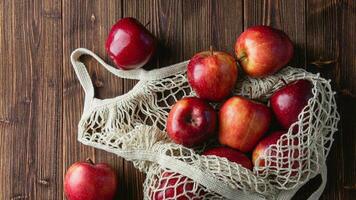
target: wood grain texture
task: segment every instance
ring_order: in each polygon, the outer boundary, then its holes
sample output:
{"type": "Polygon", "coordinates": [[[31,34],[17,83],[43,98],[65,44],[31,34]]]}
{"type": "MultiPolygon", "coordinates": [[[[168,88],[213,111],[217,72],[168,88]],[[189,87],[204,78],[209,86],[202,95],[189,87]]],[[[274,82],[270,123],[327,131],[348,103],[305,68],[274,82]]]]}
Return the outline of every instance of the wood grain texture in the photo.
{"type": "MultiPolygon", "coordinates": [[[[313,72],[319,72],[325,77],[331,79],[334,87],[338,92],[337,98],[341,120],[334,144],[328,158],[328,184],[321,199],[330,200],[342,200],[353,199],[356,193],[355,125],[356,99],[356,46],[355,41],[356,3],[352,0],[194,0],[59,0],[5,0],[0,2],[0,97],[0,199],[65,199],[63,192],[63,178],[67,168],[74,162],[90,157],[97,162],[107,162],[116,170],[120,180],[117,199],[143,199],[142,184],[145,175],[139,172],[128,162],[112,154],[80,144],[77,140],[77,125],[83,109],[84,93],[75,75],[69,60],[70,53],[77,47],[85,47],[91,49],[109,63],[114,64],[108,59],[104,46],[106,37],[112,25],[120,18],[130,16],[137,18],[143,23],[150,22],[148,28],[157,38],[159,42],[158,52],[145,68],[150,69],[161,67],[191,58],[196,52],[207,50],[211,44],[217,50],[226,51],[232,54],[236,38],[243,30],[252,25],[264,24],[285,30],[296,46],[296,54],[290,65],[304,67],[313,72]]],[[[96,98],[106,98],[120,95],[130,90],[137,81],[120,79],[106,71],[92,59],[86,57],[85,61],[94,83],[96,98]]],[[[320,185],[320,177],[317,177],[300,190],[294,199],[305,199],[320,185]]]]}
{"type": "Polygon", "coordinates": [[[183,33],[184,57],[186,60],[191,58],[197,52],[209,50],[210,45],[217,51],[224,51],[228,52],[232,55],[234,55],[234,44],[238,35],[242,32],[243,28],[242,20],[243,21],[242,15],[243,17],[242,1],[233,1],[229,0],[217,1],[202,0],[198,1],[193,1],[185,0],[183,3],[183,33]]]}
{"type": "MultiPolygon", "coordinates": [[[[122,177],[126,174],[123,165],[123,160],[114,155],[89,147],[83,145],[77,142],[76,138],[77,130],[77,123],[80,119],[83,107],[84,95],[80,84],[75,75],[70,62],[70,54],[75,48],[84,47],[92,50],[108,61],[105,51],[105,39],[112,25],[117,19],[122,17],[121,8],[121,1],[79,1],[63,0],[63,53],[63,89],[64,87],[63,97],[63,169],[67,169],[72,164],[77,161],[84,160],[88,157],[92,158],[96,162],[106,162],[116,169],[118,176],[122,177]]],[[[95,96],[98,98],[106,98],[116,96],[124,92],[124,81],[112,75],[92,59],[87,59],[86,63],[90,74],[92,78],[95,90],[95,96]]],[[[121,182],[119,190],[122,192],[126,185],[121,182]]]]}
{"type": "Polygon", "coordinates": [[[308,66],[310,70],[321,72],[322,76],[331,79],[334,89],[338,91],[338,105],[341,116],[341,121],[339,125],[339,130],[335,137],[335,141],[328,158],[328,183],[324,192],[322,199],[353,199],[355,194],[355,129],[354,125],[356,121],[356,117],[351,117],[356,110],[355,97],[344,95],[342,91],[347,91],[351,93],[355,93],[356,77],[355,69],[356,63],[354,55],[356,54],[355,42],[349,42],[354,40],[355,34],[355,2],[347,1],[325,1],[313,0],[307,2],[307,15],[306,19],[307,25],[307,63],[330,61],[333,63],[319,66],[312,65],[308,66]]]}
{"type": "MultiPolygon", "coordinates": [[[[352,0],[347,0],[340,3],[339,8],[341,13],[339,19],[341,22],[337,32],[341,35],[340,44],[339,63],[340,61],[338,76],[337,80],[339,81],[338,86],[339,90],[342,95],[339,95],[339,105],[341,116],[341,121],[340,125],[341,133],[338,137],[341,142],[342,140],[342,149],[341,156],[344,162],[343,169],[344,170],[343,179],[340,183],[341,187],[335,187],[338,194],[343,193],[342,199],[351,199],[356,197],[356,163],[355,159],[356,145],[356,117],[354,116],[356,112],[356,96],[351,96],[347,94],[356,94],[356,42],[354,42],[356,30],[356,3],[352,0]]],[[[334,155],[329,157],[329,163],[332,163],[332,159],[340,159],[335,150],[334,155]]],[[[329,187],[325,193],[326,197],[333,195],[329,187]]],[[[332,170],[331,175],[332,177],[332,170]]]]}
{"type": "Polygon", "coordinates": [[[1,161],[0,199],[35,199],[39,196],[43,199],[55,199],[61,192],[62,175],[61,166],[61,148],[62,142],[61,137],[62,133],[61,128],[62,88],[61,84],[62,78],[61,68],[62,64],[61,59],[56,59],[62,57],[61,16],[61,2],[21,1],[3,1],[1,5],[1,31],[0,51],[2,56],[1,60],[1,110],[0,114],[1,132],[1,161]]]}
{"type": "MultiPolygon", "coordinates": [[[[315,0],[311,1],[308,1],[306,6],[307,12],[306,16],[307,30],[307,62],[310,63],[315,61],[333,60],[338,56],[339,50],[339,38],[337,34],[337,28],[339,21],[338,9],[335,2],[331,1],[322,1],[315,0]]],[[[324,192],[323,199],[345,199],[340,195],[343,189],[339,188],[338,193],[331,192],[333,194],[324,195],[330,191],[337,191],[335,187],[342,187],[340,181],[343,176],[343,159],[340,155],[342,151],[342,145],[340,142],[339,137],[344,133],[340,130],[337,135],[328,159],[334,164],[330,165],[328,161],[328,183],[326,187],[330,189],[324,192]],[[336,152],[340,157],[336,158],[336,152]]],[[[327,78],[334,78],[332,84],[337,84],[335,73],[340,68],[340,63],[337,62],[332,65],[321,66],[324,68],[324,71],[313,65],[309,65],[307,69],[314,71],[314,72],[321,71],[322,75],[327,78]]]]}

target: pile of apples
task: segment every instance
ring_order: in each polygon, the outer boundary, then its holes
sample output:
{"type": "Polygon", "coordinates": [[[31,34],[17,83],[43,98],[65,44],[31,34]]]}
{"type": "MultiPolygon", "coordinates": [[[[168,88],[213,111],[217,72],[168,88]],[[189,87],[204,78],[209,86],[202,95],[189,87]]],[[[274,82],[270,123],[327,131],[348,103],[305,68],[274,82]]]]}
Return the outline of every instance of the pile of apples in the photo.
{"type": "MultiPolygon", "coordinates": [[[[238,65],[242,68],[246,75],[253,77],[262,77],[274,74],[287,64],[293,56],[293,44],[287,35],[282,31],[266,26],[255,26],[247,29],[238,37],[235,46],[236,59],[228,53],[212,50],[199,53],[192,57],[187,67],[188,82],[195,93],[197,97],[187,97],[180,100],[173,105],[169,113],[166,126],[167,132],[172,141],[187,147],[195,147],[215,138],[220,142],[221,146],[206,150],[203,155],[208,156],[212,155],[222,157],[250,170],[255,166],[264,166],[265,151],[271,144],[276,144],[278,140],[298,118],[299,114],[312,96],[312,84],[307,80],[298,80],[285,85],[274,93],[269,100],[269,106],[263,103],[240,96],[233,96],[232,93],[238,78],[238,65]],[[271,120],[275,118],[279,125],[279,129],[271,131],[271,120]],[[217,112],[209,103],[220,103],[221,107],[217,112]]],[[[112,28],[105,43],[107,52],[118,68],[124,70],[129,70],[141,67],[147,63],[155,52],[157,42],[153,35],[138,21],[133,18],[122,18],[112,28]]],[[[118,182],[114,171],[106,164],[94,164],[90,162],[77,162],[69,168],[66,174],[64,183],[66,196],[69,200],[114,199],[118,182]]],[[[170,171],[162,172],[162,180],[159,180],[158,190],[151,195],[151,199],[160,200],[168,198],[180,200],[191,198],[200,199],[201,194],[197,194],[192,191],[194,183],[187,177],[176,179],[170,171]]],[[[273,160],[275,166],[284,166],[283,160],[273,160]]],[[[297,152],[292,155],[282,155],[286,157],[298,158],[299,153],[297,152]]],[[[301,166],[297,162],[291,166],[297,168],[301,166]]],[[[292,141],[287,143],[296,145],[298,141],[292,141]]]]}
{"type": "MultiPolygon", "coordinates": [[[[190,147],[198,146],[216,137],[221,146],[206,150],[203,155],[215,155],[236,163],[250,170],[255,166],[265,166],[266,149],[277,142],[287,131],[292,124],[298,120],[298,116],[313,95],[311,82],[307,80],[298,80],[287,84],[283,79],[285,86],[276,91],[269,99],[270,107],[263,103],[245,97],[232,95],[238,76],[238,65],[233,57],[227,53],[210,50],[196,54],[190,61],[187,67],[187,75],[189,84],[194,91],[197,97],[190,97],[184,98],[175,103],[169,113],[166,126],[168,134],[175,143],[190,147]],[[271,131],[271,122],[274,117],[279,125],[279,129],[271,131]],[[209,103],[222,103],[218,112],[209,103]],[[247,154],[252,152],[252,162],[247,154]]],[[[293,55],[293,44],[284,32],[267,26],[256,26],[249,28],[238,37],[235,46],[235,52],[239,64],[247,75],[253,77],[263,77],[274,74],[288,63],[293,55]]],[[[288,167],[288,159],[297,159],[300,155],[297,150],[291,155],[284,154],[282,159],[274,159],[270,165],[288,167]]],[[[173,191],[159,190],[153,199],[164,199],[159,197],[177,198],[185,190],[173,191]]],[[[287,142],[283,142],[283,145],[298,145],[298,140],[287,142]]],[[[300,167],[298,162],[292,161],[292,168],[296,169],[300,167]]],[[[190,198],[199,197],[201,194],[188,193],[190,198]]],[[[293,172],[292,176],[297,174],[293,172]]]]}

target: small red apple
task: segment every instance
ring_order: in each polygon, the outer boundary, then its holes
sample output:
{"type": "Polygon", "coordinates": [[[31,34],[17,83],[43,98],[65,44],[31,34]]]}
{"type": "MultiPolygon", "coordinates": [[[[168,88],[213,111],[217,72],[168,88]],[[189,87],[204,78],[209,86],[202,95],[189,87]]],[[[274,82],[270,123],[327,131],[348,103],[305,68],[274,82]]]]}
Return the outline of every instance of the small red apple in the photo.
{"type": "Polygon", "coordinates": [[[98,164],[94,164],[89,158],[87,162],[78,162],[71,165],[67,172],[65,176],[64,185],[64,189],[66,197],[70,200],[96,200],[101,199],[110,200],[114,198],[116,191],[118,183],[116,175],[113,169],[106,164],[102,163],[98,164]]]}
{"type": "Polygon", "coordinates": [[[289,38],[283,31],[275,29],[271,27],[267,26],[253,26],[244,31],[238,38],[235,45],[235,52],[240,64],[242,65],[242,67],[247,74],[253,77],[260,77],[273,74],[283,67],[290,61],[293,56],[294,51],[292,42],[289,38]]]}
{"type": "Polygon", "coordinates": [[[220,101],[226,98],[231,94],[236,82],[238,73],[236,61],[232,56],[227,53],[214,51],[210,51],[200,52],[193,57],[190,61],[187,68],[187,73],[188,81],[193,90],[196,92],[197,96],[203,99],[213,101],[220,101]]]}
{"type": "Polygon", "coordinates": [[[252,161],[255,166],[263,167],[268,164],[270,170],[274,170],[278,171],[278,168],[289,168],[292,170],[287,172],[286,171],[282,172],[283,174],[291,172],[291,177],[297,174],[299,166],[300,166],[298,159],[300,153],[297,147],[293,149],[290,156],[287,150],[289,146],[297,146],[300,142],[296,139],[291,139],[288,143],[288,140],[283,140],[282,145],[286,147],[281,149],[283,153],[277,153],[275,148],[271,153],[270,162],[266,163],[266,157],[265,153],[266,149],[272,145],[278,144],[276,143],[282,136],[282,135],[286,133],[285,131],[275,131],[268,135],[260,141],[253,151],[252,157],[252,161]]]}
{"type": "Polygon", "coordinates": [[[209,104],[198,98],[194,97],[188,97],[180,100],[174,104],[168,116],[167,123],[167,131],[169,136],[175,143],[190,147],[201,144],[213,136],[214,136],[216,129],[217,118],[216,113],[213,108],[209,104]]]}
{"type": "Polygon", "coordinates": [[[248,152],[252,150],[259,140],[268,129],[271,121],[271,112],[268,107],[261,103],[256,102],[245,98],[240,96],[234,96],[227,100],[222,106],[219,113],[219,139],[220,143],[239,150],[243,152],[248,152]]]}
{"type": "Polygon", "coordinates": [[[241,152],[231,148],[225,147],[214,147],[216,148],[212,148],[205,151],[202,155],[215,155],[220,157],[224,157],[228,160],[232,162],[234,162],[241,165],[246,168],[252,170],[252,164],[250,160],[246,155],[241,152]]]}
{"type": "Polygon", "coordinates": [[[158,190],[157,190],[151,194],[151,199],[154,200],[164,200],[168,199],[181,200],[187,200],[192,199],[197,200],[201,200],[204,198],[200,197],[206,193],[202,190],[200,189],[194,189],[194,181],[184,176],[182,178],[180,174],[166,171],[162,173],[162,177],[158,180],[158,190]]]}
{"type": "Polygon", "coordinates": [[[106,50],[110,57],[114,62],[118,68],[123,69],[133,69],[141,67],[146,64],[154,53],[156,46],[156,41],[153,35],[137,20],[133,18],[127,17],[129,18],[123,18],[116,22],[111,29],[106,42],[106,50]]]}
{"type": "Polygon", "coordinates": [[[313,85],[310,81],[306,80],[298,80],[293,82],[286,85],[275,92],[273,94],[270,99],[270,104],[278,122],[283,128],[288,129],[292,124],[298,120],[298,116],[303,109],[307,104],[309,99],[313,97],[312,90],[313,85]]]}

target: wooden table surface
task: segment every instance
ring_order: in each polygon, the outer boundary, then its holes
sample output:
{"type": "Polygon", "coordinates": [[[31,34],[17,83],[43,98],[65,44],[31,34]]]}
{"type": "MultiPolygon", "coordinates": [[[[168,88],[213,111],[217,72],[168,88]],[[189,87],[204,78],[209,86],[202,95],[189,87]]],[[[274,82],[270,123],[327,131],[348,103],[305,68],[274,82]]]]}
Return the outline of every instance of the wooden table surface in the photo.
{"type": "MultiPolygon", "coordinates": [[[[83,91],[75,75],[69,60],[70,53],[77,47],[85,47],[92,50],[112,64],[105,52],[104,45],[109,29],[118,19],[128,16],[136,17],[143,23],[151,22],[147,27],[158,38],[160,46],[155,58],[148,64],[148,68],[161,67],[188,59],[197,52],[208,49],[211,44],[216,49],[232,53],[235,40],[238,34],[251,25],[264,24],[283,29],[295,43],[296,53],[291,65],[303,67],[312,72],[320,72],[323,77],[330,78],[337,93],[338,110],[342,116],[332,149],[328,158],[328,183],[321,199],[334,200],[356,199],[356,162],[355,158],[356,108],[355,96],[356,92],[356,3],[352,0],[218,0],[202,0],[196,1],[182,0],[1,0],[0,5],[0,182],[0,200],[31,199],[41,200],[64,199],[63,190],[63,177],[66,170],[72,163],[90,157],[97,162],[107,162],[116,169],[120,180],[118,199],[133,200],[142,199],[142,183],[145,177],[128,162],[109,153],[86,146],[77,142],[77,126],[83,107],[83,91]]],[[[89,70],[95,84],[97,97],[102,98],[112,97],[125,93],[135,85],[135,81],[123,80],[112,75],[92,60],[88,60],[89,70]]],[[[304,199],[320,184],[320,176],[299,191],[294,199],[304,199]]]]}

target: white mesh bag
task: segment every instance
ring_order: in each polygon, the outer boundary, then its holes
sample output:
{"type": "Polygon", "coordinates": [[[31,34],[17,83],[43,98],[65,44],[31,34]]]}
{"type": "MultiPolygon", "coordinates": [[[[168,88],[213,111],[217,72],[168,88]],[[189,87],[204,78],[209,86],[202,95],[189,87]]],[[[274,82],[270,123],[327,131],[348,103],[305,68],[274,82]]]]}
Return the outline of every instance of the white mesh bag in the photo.
{"type": "MultiPolygon", "coordinates": [[[[225,158],[214,156],[205,156],[199,155],[207,145],[216,145],[212,142],[194,149],[187,148],[170,141],[165,131],[165,123],[171,106],[179,99],[185,96],[195,96],[186,79],[186,71],[187,61],[163,68],[149,71],[142,69],[126,71],[117,69],[107,64],[95,54],[87,49],[79,48],[74,51],[71,56],[71,61],[79,80],[85,91],[85,99],[84,110],[78,126],[78,140],[84,144],[113,153],[133,162],[136,167],[147,174],[144,184],[144,199],[176,199],[180,200],[191,199],[251,199],[255,200],[264,199],[291,199],[297,190],[310,179],[319,174],[322,178],[322,185],[308,199],[315,199],[319,198],[325,186],[327,177],[325,161],[333,141],[333,135],[336,131],[339,115],[336,109],[334,94],[328,81],[315,74],[310,73],[298,68],[287,67],[274,75],[259,79],[240,76],[234,94],[263,101],[267,101],[273,92],[284,85],[282,78],[287,82],[305,78],[313,83],[313,96],[298,117],[298,121],[291,126],[288,132],[281,137],[276,144],[265,150],[263,158],[266,164],[264,167],[257,166],[251,171],[238,164],[229,161],[225,158]],[[115,75],[122,78],[139,80],[135,87],[126,94],[109,99],[100,100],[94,97],[94,89],[89,75],[84,64],[79,61],[79,57],[84,54],[89,55],[96,59],[102,66],[115,75]],[[293,134],[293,128],[299,131],[293,134]]],[[[219,105],[213,105],[218,109],[219,105]]]]}

